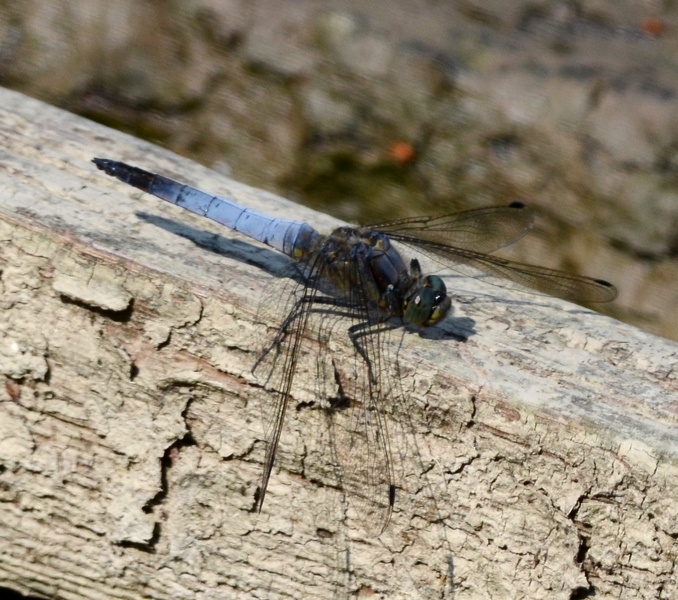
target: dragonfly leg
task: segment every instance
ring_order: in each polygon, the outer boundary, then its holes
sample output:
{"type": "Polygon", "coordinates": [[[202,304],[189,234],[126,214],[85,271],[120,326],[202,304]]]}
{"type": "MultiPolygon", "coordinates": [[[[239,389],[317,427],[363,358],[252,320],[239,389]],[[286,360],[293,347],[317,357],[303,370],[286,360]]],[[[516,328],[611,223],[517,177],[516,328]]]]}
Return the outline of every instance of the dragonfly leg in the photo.
{"type": "Polygon", "coordinates": [[[367,366],[372,385],[376,383],[376,378],[373,372],[372,363],[367,352],[361,343],[359,338],[376,335],[399,328],[401,324],[393,323],[376,323],[364,322],[349,327],[348,334],[355,349],[363,359],[367,366]]]}
{"type": "Polygon", "coordinates": [[[331,312],[339,316],[354,317],[357,311],[364,312],[364,309],[350,302],[328,296],[304,297],[297,300],[278,330],[274,339],[264,350],[257,360],[251,371],[255,372],[259,365],[269,354],[274,348],[278,347],[282,344],[289,333],[290,327],[295,320],[303,315],[303,307],[308,304],[319,305],[330,308],[324,309],[311,307],[311,311],[315,313],[331,312]],[[335,311],[342,308],[347,312],[335,311]]]}

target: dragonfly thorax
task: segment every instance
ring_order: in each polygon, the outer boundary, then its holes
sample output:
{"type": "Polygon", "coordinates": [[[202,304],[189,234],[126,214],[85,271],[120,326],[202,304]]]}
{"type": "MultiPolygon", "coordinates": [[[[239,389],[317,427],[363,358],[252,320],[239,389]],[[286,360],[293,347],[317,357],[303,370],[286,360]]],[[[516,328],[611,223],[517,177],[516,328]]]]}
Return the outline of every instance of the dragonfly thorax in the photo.
{"type": "Polygon", "coordinates": [[[400,317],[408,324],[426,327],[434,325],[446,315],[451,305],[443,280],[435,275],[423,276],[417,260],[412,260],[408,269],[405,262],[393,245],[386,234],[367,228],[342,227],[335,230],[327,239],[320,252],[324,258],[326,273],[336,284],[347,285],[361,289],[364,299],[376,303],[383,318],[400,317]]]}

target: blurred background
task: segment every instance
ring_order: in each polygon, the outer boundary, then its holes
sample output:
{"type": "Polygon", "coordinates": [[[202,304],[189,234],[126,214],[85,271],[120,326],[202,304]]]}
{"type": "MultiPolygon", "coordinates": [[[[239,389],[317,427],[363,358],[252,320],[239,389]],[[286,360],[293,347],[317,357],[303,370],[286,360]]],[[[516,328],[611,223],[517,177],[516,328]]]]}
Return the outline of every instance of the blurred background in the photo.
{"type": "Polygon", "coordinates": [[[353,222],[368,223],[404,216],[523,201],[539,211],[537,230],[510,250],[508,257],[611,280],[621,291],[615,304],[595,308],[662,336],[678,338],[678,0],[370,0],[0,0],[0,84],[153,142],[235,178],[353,222]]]}

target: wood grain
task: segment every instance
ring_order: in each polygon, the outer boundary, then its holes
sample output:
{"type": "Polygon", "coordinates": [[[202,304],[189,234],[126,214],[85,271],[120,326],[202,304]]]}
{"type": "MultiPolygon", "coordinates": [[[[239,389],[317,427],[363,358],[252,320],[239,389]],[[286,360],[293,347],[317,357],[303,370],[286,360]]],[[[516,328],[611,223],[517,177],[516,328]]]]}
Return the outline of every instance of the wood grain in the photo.
{"type": "Polygon", "coordinates": [[[398,480],[396,511],[388,530],[378,539],[365,538],[329,472],[327,415],[314,401],[312,371],[301,373],[262,515],[252,512],[263,459],[260,405],[270,400],[249,373],[268,328],[254,322],[259,296],[283,261],[275,252],[106,177],[89,162],[94,155],[118,159],[171,176],[267,212],[305,220],[325,232],[336,224],[332,219],[244,185],[153,146],[20,95],[0,89],[0,371],[6,382],[0,389],[0,586],[52,598],[330,598],[360,595],[377,598],[532,599],[609,598],[666,598],[678,596],[675,565],[678,558],[678,345],[577,306],[549,298],[508,291],[473,279],[449,276],[455,314],[429,337],[403,333],[398,342],[406,398],[388,414],[398,480]]]}

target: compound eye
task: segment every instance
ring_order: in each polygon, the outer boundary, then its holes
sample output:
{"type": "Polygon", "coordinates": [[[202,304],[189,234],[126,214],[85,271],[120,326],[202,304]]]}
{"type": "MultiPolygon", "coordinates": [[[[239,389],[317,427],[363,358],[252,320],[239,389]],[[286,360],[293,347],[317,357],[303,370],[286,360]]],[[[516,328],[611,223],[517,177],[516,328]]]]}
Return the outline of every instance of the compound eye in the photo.
{"type": "Polygon", "coordinates": [[[422,287],[413,294],[405,304],[404,319],[407,323],[426,327],[434,325],[442,319],[449,310],[451,303],[450,299],[446,296],[442,296],[430,287],[422,287]]]}
{"type": "Polygon", "coordinates": [[[446,287],[444,282],[442,278],[432,275],[428,275],[430,276],[425,277],[422,284],[424,288],[425,287],[430,288],[440,295],[441,298],[447,295],[446,287]]]}
{"type": "Polygon", "coordinates": [[[446,287],[442,279],[437,276],[426,276],[422,282],[422,286],[414,292],[404,304],[404,320],[408,323],[425,327],[434,325],[442,319],[447,313],[451,305],[451,301],[446,292],[446,287]]]}

